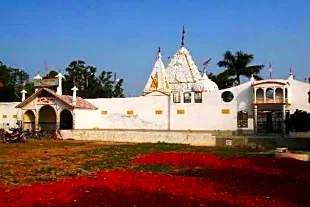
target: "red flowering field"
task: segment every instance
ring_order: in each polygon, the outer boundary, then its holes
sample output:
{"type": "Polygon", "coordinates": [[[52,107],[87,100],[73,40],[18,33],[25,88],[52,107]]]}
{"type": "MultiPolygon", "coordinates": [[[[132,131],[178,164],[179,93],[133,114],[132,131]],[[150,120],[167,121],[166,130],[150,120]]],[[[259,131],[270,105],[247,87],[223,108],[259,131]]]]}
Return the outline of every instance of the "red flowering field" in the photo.
{"type": "Polygon", "coordinates": [[[2,170],[0,174],[3,183],[0,189],[0,206],[137,206],[276,206],[308,206],[310,202],[309,194],[310,186],[310,163],[283,158],[277,159],[270,156],[255,155],[253,150],[245,149],[220,149],[161,144],[153,144],[121,145],[84,142],[36,142],[25,145],[10,145],[6,148],[0,148],[0,166],[2,170]],[[10,159],[14,155],[18,162],[10,159]],[[41,179],[36,179],[38,175],[41,179]]]}

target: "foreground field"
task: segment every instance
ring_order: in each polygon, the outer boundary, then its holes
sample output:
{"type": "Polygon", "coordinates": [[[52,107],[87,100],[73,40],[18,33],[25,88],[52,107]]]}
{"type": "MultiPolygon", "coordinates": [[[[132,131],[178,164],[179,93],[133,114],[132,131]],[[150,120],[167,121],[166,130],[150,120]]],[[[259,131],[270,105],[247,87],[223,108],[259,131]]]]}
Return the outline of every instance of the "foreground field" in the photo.
{"type": "Polygon", "coordinates": [[[98,142],[57,141],[34,141],[24,144],[0,144],[0,173],[1,179],[0,206],[212,206],[216,205],[231,206],[307,206],[310,201],[309,195],[310,183],[310,164],[304,162],[286,159],[276,159],[272,157],[260,155],[255,150],[235,149],[219,149],[179,145],[157,144],[117,144],[98,142]]]}

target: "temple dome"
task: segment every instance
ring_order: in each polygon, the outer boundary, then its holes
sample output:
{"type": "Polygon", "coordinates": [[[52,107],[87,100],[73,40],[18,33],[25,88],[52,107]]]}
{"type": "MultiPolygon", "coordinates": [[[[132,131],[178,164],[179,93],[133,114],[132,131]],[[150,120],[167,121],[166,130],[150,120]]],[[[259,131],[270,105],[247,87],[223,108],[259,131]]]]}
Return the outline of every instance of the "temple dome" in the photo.
{"type": "Polygon", "coordinates": [[[203,76],[199,82],[195,83],[192,89],[193,91],[198,92],[205,92],[218,91],[219,89],[216,83],[214,82],[210,79],[208,77],[205,72],[204,72],[203,76]]]}

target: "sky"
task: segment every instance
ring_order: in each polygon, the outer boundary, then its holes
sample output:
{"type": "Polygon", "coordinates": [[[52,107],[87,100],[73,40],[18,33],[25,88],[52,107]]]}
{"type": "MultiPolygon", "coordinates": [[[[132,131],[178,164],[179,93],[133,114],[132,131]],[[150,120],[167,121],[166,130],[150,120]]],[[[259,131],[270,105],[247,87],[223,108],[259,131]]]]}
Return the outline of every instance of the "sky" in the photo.
{"type": "Polygon", "coordinates": [[[158,47],[161,47],[164,63],[168,64],[168,57],[173,55],[180,46],[182,26],[186,27],[185,45],[193,57],[199,69],[203,69],[202,63],[211,57],[207,72],[218,73],[224,70],[216,65],[226,50],[234,52],[241,50],[245,52],[254,54],[255,58],[253,64],[262,64],[266,65],[262,72],[263,77],[268,78],[269,74],[268,66],[271,62],[273,69],[273,78],[287,78],[291,67],[296,79],[303,80],[310,75],[308,61],[310,57],[310,0],[215,0],[211,1],[201,0],[94,0],[55,0],[51,1],[41,0],[26,1],[22,0],[2,1],[1,3],[0,30],[0,61],[9,66],[26,70],[32,78],[39,72],[44,75],[44,61],[50,69],[61,70],[63,74],[67,65],[74,60],[83,60],[89,65],[97,67],[99,72],[103,70],[117,72],[117,78],[124,78],[124,89],[127,96],[141,95],[143,89],[151,72],[158,47]]]}

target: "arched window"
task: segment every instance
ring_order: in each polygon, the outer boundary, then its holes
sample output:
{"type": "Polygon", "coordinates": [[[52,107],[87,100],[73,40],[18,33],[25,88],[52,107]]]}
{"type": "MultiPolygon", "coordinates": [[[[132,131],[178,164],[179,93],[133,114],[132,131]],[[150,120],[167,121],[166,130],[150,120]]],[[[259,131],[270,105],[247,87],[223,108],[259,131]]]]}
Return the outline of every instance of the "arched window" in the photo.
{"type": "Polygon", "coordinates": [[[266,98],[269,99],[273,99],[274,93],[274,92],[272,88],[268,88],[266,91],[266,98]]]}
{"type": "Polygon", "coordinates": [[[310,90],[308,93],[308,103],[310,103],[310,90]]]}
{"type": "Polygon", "coordinates": [[[237,115],[237,124],[238,128],[248,128],[248,112],[244,111],[239,111],[237,115]]]}

